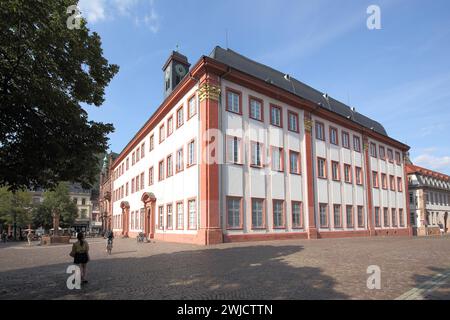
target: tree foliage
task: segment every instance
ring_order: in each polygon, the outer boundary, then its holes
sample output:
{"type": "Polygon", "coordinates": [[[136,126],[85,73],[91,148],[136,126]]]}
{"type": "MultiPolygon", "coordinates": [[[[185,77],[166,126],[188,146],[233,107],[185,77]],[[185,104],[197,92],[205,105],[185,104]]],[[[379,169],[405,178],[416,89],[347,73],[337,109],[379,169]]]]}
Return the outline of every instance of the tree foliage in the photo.
{"type": "Polygon", "coordinates": [[[89,188],[95,180],[98,170],[98,160],[96,155],[104,153],[107,148],[108,134],[113,131],[113,125],[90,121],[86,111],[81,107],[81,103],[98,106],[104,102],[104,95],[106,87],[118,71],[118,66],[109,63],[103,56],[100,36],[87,28],[86,21],[82,18],[80,29],[67,29],[68,7],[78,2],[74,0],[1,0],[0,5],[0,186],[7,186],[11,190],[40,186],[47,189],[55,187],[59,181],[70,181],[82,183],[83,188],[89,188]]]}
{"type": "Polygon", "coordinates": [[[37,207],[35,209],[33,213],[33,224],[37,227],[41,226],[46,229],[53,228],[53,213],[56,212],[60,214],[60,227],[68,227],[73,224],[78,214],[78,209],[75,203],[71,199],[69,193],[69,188],[67,183],[60,183],[55,189],[54,191],[46,191],[44,194],[44,201],[37,207]]]}
{"type": "Polygon", "coordinates": [[[31,209],[31,196],[29,192],[23,191],[14,192],[9,191],[6,187],[0,188],[0,224],[15,224],[20,227],[25,227],[32,222],[31,209]]]}

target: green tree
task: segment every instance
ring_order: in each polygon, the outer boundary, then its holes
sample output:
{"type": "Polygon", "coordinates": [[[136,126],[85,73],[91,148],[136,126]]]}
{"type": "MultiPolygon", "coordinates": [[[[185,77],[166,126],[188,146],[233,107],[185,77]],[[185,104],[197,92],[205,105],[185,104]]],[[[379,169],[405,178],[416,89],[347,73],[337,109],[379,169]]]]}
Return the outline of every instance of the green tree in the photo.
{"type": "Polygon", "coordinates": [[[60,227],[70,227],[74,222],[78,214],[78,209],[75,203],[70,199],[68,184],[63,182],[57,185],[54,191],[46,191],[44,194],[44,200],[33,212],[33,222],[36,227],[41,226],[46,229],[49,229],[53,227],[53,214],[56,212],[60,214],[60,227]]]}
{"type": "Polygon", "coordinates": [[[29,192],[23,191],[13,192],[9,191],[5,186],[0,189],[0,223],[3,227],[7,224],[10,224],[18,228],[23,228],[27,227],[32,222],[31,207],[31,196],[29,192]]]}
{"type": "Polygon", "coordinates": [[[100,36],[88,29],[85,20],[81,19],[80,28],[71,30],[67,26],[68,17],[67,8],[79,2],[75,0],[1,0],[0,5],[0,186],[7,186],[11,191],[38,186],[48,189],[53,188],[61,181],[70,181],[82,183],[83,188],[90,188],[95,181],[98,171],[98,160],[97,155],[105,152],[108,145],[107,135],[114,130],[113,125],[88,120],[87,112],[82,108],[81,104],[100,106],[104,101],[104,93],[106,87],[118,71],[119,67],[108,62],[103,56],[100,36]]]}

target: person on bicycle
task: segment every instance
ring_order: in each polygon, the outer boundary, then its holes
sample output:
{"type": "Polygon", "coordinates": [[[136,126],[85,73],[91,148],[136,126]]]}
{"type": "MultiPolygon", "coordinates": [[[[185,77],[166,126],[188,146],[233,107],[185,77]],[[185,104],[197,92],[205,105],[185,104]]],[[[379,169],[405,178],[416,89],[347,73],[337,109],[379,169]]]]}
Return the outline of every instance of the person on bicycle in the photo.
{"type": "Polygon", "coordinates": [[[112,231],[110,230],[108,234],[107,241],[107,251],[109,252],[112,248],[113,241],[114,235],[112,231]]]}

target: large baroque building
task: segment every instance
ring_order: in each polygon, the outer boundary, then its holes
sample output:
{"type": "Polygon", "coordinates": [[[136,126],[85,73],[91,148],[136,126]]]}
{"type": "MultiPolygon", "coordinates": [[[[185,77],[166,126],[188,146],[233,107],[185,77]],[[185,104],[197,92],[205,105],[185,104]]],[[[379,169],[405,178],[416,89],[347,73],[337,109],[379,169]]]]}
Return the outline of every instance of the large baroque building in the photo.
{"type": "Polygon", "coordinates": [[[285,74],[251,60],[231,50],[216,47],[209,56],[203,56],[191,68],[186,57],[174,51],[163,67],[165,78],[165,100],[121,152],[112,166],[112,206],[114,231],[125,236],[133,236],[142,231],[152,238],[170,241],[210,244],[233,241],[298,238],[319,238],[387,235],[411,235],[407,180],[404,160],[409,147],[389,136],[381,124],[359,113],[355,110],[285,74]]]}
{"type": "Polygon", "coordinates": [[[450,224],[450,176],[431,170],[411,164],[407,164],[407,168],[409,187],[410,206],[411,218],[411,223],[416,235],[433,235],[440,234],[441,227],[446,233],[450,224]]]}

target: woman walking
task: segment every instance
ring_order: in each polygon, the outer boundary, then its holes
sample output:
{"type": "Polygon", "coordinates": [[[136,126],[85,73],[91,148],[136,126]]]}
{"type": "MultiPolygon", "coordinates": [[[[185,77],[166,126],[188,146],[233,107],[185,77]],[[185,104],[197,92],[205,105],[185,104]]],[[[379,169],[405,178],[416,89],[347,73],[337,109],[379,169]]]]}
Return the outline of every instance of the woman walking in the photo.
{"type": "Polygon", "coordinates": [[[70,254],[74,259],[74,264],[75,264],[79,265],[81,273],[81,279],[82,283],[87,283],[86,276],[86,266],[89,261],[89,247],[88,243],[84,240],[84,236],[82,232],[77,233],[77,239],[78,241],[73,244],[71,253],[70,254]]]}

